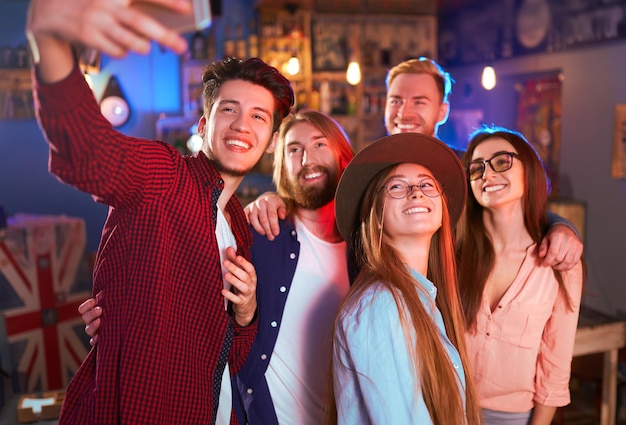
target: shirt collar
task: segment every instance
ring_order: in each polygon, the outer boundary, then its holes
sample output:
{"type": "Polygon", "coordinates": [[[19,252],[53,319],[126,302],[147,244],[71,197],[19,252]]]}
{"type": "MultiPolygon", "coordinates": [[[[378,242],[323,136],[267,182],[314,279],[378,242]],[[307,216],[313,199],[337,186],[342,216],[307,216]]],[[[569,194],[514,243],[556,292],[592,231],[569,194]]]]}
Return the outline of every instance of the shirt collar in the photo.
{"type": "MultiPolygon", "coordinates": [[[[433,283],[428,279],[420,273],[411,268],[407,266],[410,272],[412,277],[414,277],[430,296],[434,301],[437,293],[437,289],[433,283]]],[[[420,291],[419,290],[420,294],[424,291],[420,291]]]]}

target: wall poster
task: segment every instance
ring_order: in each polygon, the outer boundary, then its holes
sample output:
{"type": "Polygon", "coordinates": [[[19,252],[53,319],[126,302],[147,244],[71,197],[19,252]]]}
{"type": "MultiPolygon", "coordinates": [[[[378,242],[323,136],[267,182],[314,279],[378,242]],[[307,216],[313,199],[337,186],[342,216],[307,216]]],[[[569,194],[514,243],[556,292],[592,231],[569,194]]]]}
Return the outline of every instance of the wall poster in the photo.
{"type": "Polygon", "coordinates": [[[612,167],[611,174],[613,178],[618,179],[626,178],[626,104],[616,105],[615,123],[613,149],[612,167]]]}
{"type": "Polygon", "coordinates": [[[552,185],[551,197],[559,197],[559,172],[562,106],[561,101],[561,82],[558,76],[550,77],[531,79],[519,85],[519,92],[517,128],[536,149],[543,161],[544,167],[552,185]]]}

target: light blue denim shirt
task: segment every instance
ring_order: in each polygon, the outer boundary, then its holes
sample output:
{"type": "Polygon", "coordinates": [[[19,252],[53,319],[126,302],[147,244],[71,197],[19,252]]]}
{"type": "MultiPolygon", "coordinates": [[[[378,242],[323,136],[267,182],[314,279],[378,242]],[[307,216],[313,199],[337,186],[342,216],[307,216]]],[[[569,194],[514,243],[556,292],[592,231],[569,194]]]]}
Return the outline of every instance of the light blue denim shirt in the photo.
{"type": "MultiPolygon", "coordinates": [[[[340,314],[334,342],[336,346],[333,362],[333,377],[339,424],[428,424],[432,422],[419,388],[419,378],[413,367],[400,322],[399,313],[391,293],[380,284],[376,284],[365,290],[358,301],[340,314]]],[[[442,317],[435,303],[437,290],[433,283],[417,272],[411,270],[412,275],[427,291],[418,291],[420,298],[439,330],[439,336],[459,376],[459,389],[464,400],[465,375],[458,351],[447,337],[442,317]]]]}

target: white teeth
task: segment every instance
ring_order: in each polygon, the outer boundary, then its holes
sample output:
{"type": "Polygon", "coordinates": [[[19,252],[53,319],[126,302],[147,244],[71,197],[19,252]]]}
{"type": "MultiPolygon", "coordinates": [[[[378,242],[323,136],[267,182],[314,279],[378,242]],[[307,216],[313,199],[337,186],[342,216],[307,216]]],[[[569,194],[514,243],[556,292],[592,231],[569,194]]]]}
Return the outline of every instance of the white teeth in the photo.
{"type": "Polygon", "coordinates": [[[250,147],[250,145],[240,140],[232,139],[228,139],[230,140],[226,140],[226,144],[232,146],[237,146],[245,149],[249,149],[250,147]]]}
{"type": "Polygon", "coordinates": [[[305,179],[313,179],[321,177],[323,174],[324,173],[317,172],[315,173],[313,173],[305,175],[305,179]]]}
{"type": "Polygon", "coordinates": [[[488,186],[484,188],[484,191],[487,192],[494,192],[502,189],[506,186],[504,185],[496,185],[494,186],[488,186]]]}
{"type": "Polygon", "coordinates": [[[423,207],[413,207],[415,208],[410,208],[404,211],[403,210],[403,214],[410,214],[427,212],[431,211],[427,208],[423,207]]]}
{"type": "Polygon", "coordinates": [[[402,130],[406,130],[415,128],[415,126],[411,124],[397,124],[397,127],[402,130]]]}

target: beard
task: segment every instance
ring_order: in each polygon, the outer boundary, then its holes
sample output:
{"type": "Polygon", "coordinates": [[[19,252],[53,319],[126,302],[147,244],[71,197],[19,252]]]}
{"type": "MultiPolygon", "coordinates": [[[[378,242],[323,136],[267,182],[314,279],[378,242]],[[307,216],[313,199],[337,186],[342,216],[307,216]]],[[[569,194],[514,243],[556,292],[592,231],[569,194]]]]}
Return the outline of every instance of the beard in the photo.
{"type": "Polygon", "coordinates": [[[296,205],[302,208],[310,210],[316,210],[330,203],[334,198],[335,193],[338,181],[338,174],[336,170],[332,171],[325,167],[319,166],[300,170],[296,178],[286,178],[286,187],[296,205]],[[303,185],[299,183],[304,179],[304,176],[313,171],[325,172],[326,178],[322,185],[303,185]]]}

